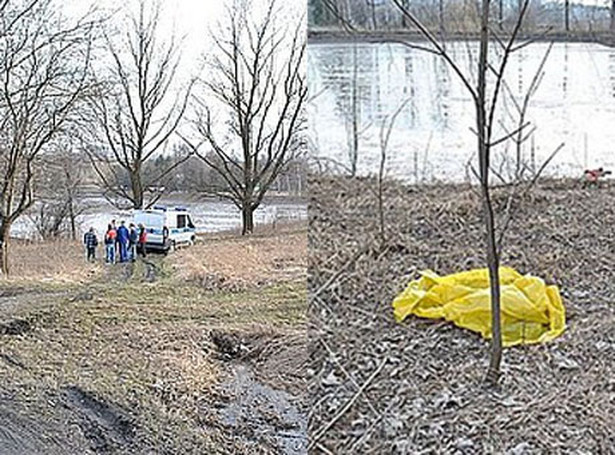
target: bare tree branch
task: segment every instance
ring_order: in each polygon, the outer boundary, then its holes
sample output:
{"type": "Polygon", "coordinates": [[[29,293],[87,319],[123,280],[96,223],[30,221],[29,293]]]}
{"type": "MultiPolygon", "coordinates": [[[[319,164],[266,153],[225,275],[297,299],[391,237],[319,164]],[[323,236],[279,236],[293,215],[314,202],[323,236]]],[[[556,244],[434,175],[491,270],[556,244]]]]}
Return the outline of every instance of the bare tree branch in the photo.
{"type": "Polygon", "coordinates": [[[303,153],[306,144],[302,133],[305,121],[303,108],[308,96],[304,65],[306,45],[303,31],[304,17],[293,26],[283,25],[275,18],[281,13],[281,3],[276,0],[268,0],[262,19],[256,21],[250,17],[251,12],[249,3],[237,0],[227,9],[224,24],[213,34],[214,50],[208,66],[208,77],[200,82],[201,91],[216,98],[227,119],[226,131],[213,123],[209,104],[203,102],[201,97],[195,97],[198,107],[193,126],[195,140],[183,139],[195,153],[220,176],[227,186],[217,193],[225,193],[242,210],[244,235],[253,231],[253,214],[276,179],[288,164],[303,153]],[[208,145],[207,152],[201,149],[208,145]],[[221,140],[225,132],[227,137],[221,140]]]}

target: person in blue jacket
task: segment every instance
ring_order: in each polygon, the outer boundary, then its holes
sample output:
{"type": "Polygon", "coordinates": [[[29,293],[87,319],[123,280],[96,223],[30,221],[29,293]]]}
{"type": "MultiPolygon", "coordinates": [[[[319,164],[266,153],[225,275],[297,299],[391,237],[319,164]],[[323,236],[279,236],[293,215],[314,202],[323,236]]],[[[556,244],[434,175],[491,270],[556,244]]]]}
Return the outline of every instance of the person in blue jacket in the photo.
{"type": "Polygon", "coordinates": [[[119,244],[120,254],[120,262],[126,262],[128,259],[128,246],[130,238],[130,234],[128,229],[126,227],[124,221],[121,221],[119,226],[117,230],[117,240],[119,244]]]}
{"type": "Polygon", "coordinates": [[[136,261],[137,255],[137,246],[139,234],[138,233],[136,227],[133,223],[130,223],[129,228],[129,249],[128,256],[129,260],[133,262],[136,261]]]}
{"type": "Polygon", "coordinates": [[[96,235],[93,227],[91,227],[88,232],[85,233],[83,242],[86,248],[87,260],[90,262],[94,262],[96,259],[96,249],[98,245],[98,239],[96,235]]]}

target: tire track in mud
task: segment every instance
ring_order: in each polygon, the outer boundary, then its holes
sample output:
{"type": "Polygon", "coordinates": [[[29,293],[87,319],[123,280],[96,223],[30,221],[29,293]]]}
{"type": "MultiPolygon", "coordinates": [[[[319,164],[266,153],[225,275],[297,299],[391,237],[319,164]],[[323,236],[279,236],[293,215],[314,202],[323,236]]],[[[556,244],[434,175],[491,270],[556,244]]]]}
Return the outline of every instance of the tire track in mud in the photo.
{"type": "MultiPolygon", "coordinates": [[[[0,455],[64,455],[68,453],[89,453],[87,446],[83,446],[72,436],[66,436],[73,432],[63,425],[64,413],[57,413],[54,408],[52,418],[42,417],[38,409],[34,411],[30,408],[33,403],[25,403],[14,397],[10,391],[4,390],[4,395],[0,396],[0,455]]],[[[9,285],[0,291],[0,341],[6,337],[24,337],[41,325],[49,323],[54,316],[54,307],[71,296],[71,292],[9,285]]],[[[9,371],[29,370],[28,365],[23,363],[15,352],[5,352],[3,345],[0,345],[0,367],[9,371]]]]}
{"type": "Polygon", "coordinates": [[[139,453],[136,435],[137,425],[127,411],[95,395],[76,386],[68,386],[50,401],[53,405],[53,416],[45,419],[39,415],[31,416],[22,410],[14,400],[8,399],[0,402],[0,454],[7,455],[119,454],[124,453],[139,453]]]}
{"type": "Polygon", "coordinates": [[[14,409],[14,402],[7,403],[0,401],[0,454],[7,455],[64,455],[68,453],[78,453],[85,454],[90,453],[86,447],[81,447],[62,436],[67,434],[66,428],[55,428],[51,423],[39,418],[30,417],[14,409]]]}
{"type": "Polygon", "coordinates": [[[126,411],[115,405],[106,402],[101,398],[76,386],[70,386],[64,389],[62,396],[63,406],[68,409],[90,445],[90,449],[95,453],[114,453],[129,452],[135,440],[136,424],[126,411]]]}
{"type": "MultiPolygon", "coordinates": [[[[119,408],[75,386],[69,386],[57,392],[51,392],[47,402],[25,403],[6,390],[9,395],[0,396],[0,455],[48,455],[118,453],[125,447],[131,447],[135,426],[128,414],[119,408]]],[[[91,286],[86,286],[77,292],[73,289],[60,291],[34,287],[30,289],[16,286],[0,289],[0,341],[4,337],[22,337],[53,320],[57,306],[67,302],[89,302],[93,297],[91,286]]],[[[0,367],[16,371],[29,369],[15,353],[7,352],[0,346],[0,367]]]]}
{"type": "Polygon", "coordinates": [[[117,282],[124,283],[136,279],[142,280],[148,283],[153,283],[157,281],[161,274],[164,258],[156,259],[140,258],[134,262],[130,262],[114,264],[105,264],[106,270],[104,274],[104,282],[117,282]],[[141,271],[141,264],[143,265],[142,276],[137,273],[141,271]]]}

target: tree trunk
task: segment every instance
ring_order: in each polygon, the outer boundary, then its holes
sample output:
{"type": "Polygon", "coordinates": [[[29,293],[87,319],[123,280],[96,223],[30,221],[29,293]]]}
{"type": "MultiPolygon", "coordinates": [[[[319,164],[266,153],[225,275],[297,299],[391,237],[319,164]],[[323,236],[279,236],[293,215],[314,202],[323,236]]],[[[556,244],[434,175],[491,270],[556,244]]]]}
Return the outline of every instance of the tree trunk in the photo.
{"type": "Polygon", "coordinates": [[[564,4],[565,12],[565,31],[568,32],[569,30],[569,23],[570,9],[570,5],[569,0],[565,0],[565,6],[564,4]]]}
{"type": "Polygon", "coordinates": [[[499,264],[499,260],[495,235],[495,225],[494,214],[491,202],[489,188],[484,186],[483,189],[483,207],[486,225],[487,243],[487,257],[489,273],[491,305],[492,319],[491,323],[492,333],[490,362],[488,371],[486,377],[486,383],[491,386],[496,386],[498,382],[500,374],[500,367],[502,356],[501,312],[500,297],[499,264]]]}
{"type": "Polygon", "coordinates": [[[612,0],[611,4],[610,13],[610,30],[612,33],[615,32],[615,0],[612,0]]]}
{"type": "Polygon", "coordinates": [[[357,170],[359,142],[359,125],[360,121],[359,117],[360,115],[359,111],[360,107],[359,103],[358,84],[358,77],[357,46],[355,42],[353,46],[353,75],[351,91],[351,127],[350,162],[351,177],[355,177],[357,170]]]}
{"type": "Polygon", "coordinates": [[[497,385],[499,376],[502,353],[500,302],[499,261],[495,233],[495,223],[493,209],[490,197],[489,180],[490,150],[486,108],[487,99],[486,94],[489,35],[489,0],[482,0],[480,49],[476,106],[477,114],[478,146],[479,156],[481,185],[483,204],[483,210],[485,222],[487,253],[486,251],[489,275],[492,319],[491,323],[492,333],[490,363],[486,378],[486,383],[491,386],[497,385]]]}
{"type": "MultiPolygon", "coordinates": [[[[409,23],[407,18],[405,14],[402,14],[401,17],[401,25],[403,29],[405,29],[409,28],[409,23]]],[[[406,10],[408,10],[410,5],[409,4],[409,0],[405,0],[401,3],[403,3],[403,8],[406,10]]]]}
{"type": "Polygon", "coordinates": [[[74,242],[76,239],[76,217],[74,211],[74,205],[72,197],[71,198],[69,202],[69,218],[70,222],[71,238],[74,242]]]}
{"type": "Polygon", "coordinates": [[[5,221],[0,224],[0,271],[5,277],[9,275],[9,261],[8,263],[9,256],[10,224],[5,221]]]}
{"type": "Polygon", "coordinates": [[[254,209],[250,203],[243,205],[242,212],[242,235],[248,235],[253,233],[254,229],[254,209]]]}
{"type": "Polygon", "coordinates": [[[130,175],[131,184],[133,196],[133,201],[134,209],[142,209],[144,204],[144,192],[141,180],[140,169],[135,169],[130,175]]]}
{"type": "Polygon", "coordinates": [[[371,4],[371,12],[372,26],[374,31],[377,30],[378,27],[376,13],[376,6],[375,1],[372,1],[371,4]]]}

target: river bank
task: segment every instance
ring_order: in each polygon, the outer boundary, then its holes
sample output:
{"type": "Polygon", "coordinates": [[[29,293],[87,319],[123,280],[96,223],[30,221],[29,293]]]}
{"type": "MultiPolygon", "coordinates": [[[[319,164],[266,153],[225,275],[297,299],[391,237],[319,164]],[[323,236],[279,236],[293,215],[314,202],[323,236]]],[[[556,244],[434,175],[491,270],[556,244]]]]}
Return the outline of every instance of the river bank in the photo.
{"type": "MultiPolygon", "coordinates": [[[[413,186],[387,182],[383,201],[387,243],[380,248],[378,204],[374,180],[316,177],[310,181],[310,319],[314,327],[310,341],[312,417],[308,429],[315,453],[358,453],[368,448],[375,453],[565,453],[571,451],[607,454],[615,443],[615,431],[606,423],[615,411],[614,393],[615,327],[615,265],[612,246],[615,235],[615,185],[584,190],[575,179],[543,181],[524,197],[513,200],[514,216],[506,234],[501,263],[538,276],[560,288],[567,314],[567,331],[551,343],[505,349],[501,390],[484,390],[482,383],[488,364],[489,344],[477,335],[441,321],[412,318],[401,324],[394,322],[391,302],[420,270],[429,269],[444,274],[485,266],[484,237],[479,194],[466,185],[413,186]]],[[[499,224],[505,217],[507,188],[499,188],[493,196],[499,224]]]]}
{"type": "MultiPolygon", "coordinates": [[[[415,30],[359,30],[350,32],[344,29],[334,28],[313,28],[308,28],[308,43],[313,44],[342,43],[357,42],[376,43],[393,42],[402,40],[413,41],[426,41],[424,35],[415,30]]],[[[564,31],[551,31],[543,30],[539,32],[527,33],[522,32],[517,36],[517,41],[547,42],[596,43],[611,47],[615,46],[615,41],[611,32],[564,31]]],[[[480,38],[480,32],[454,31],[448,31],[445,36],[446,41],[474,41],[480,38]]],[[[497,35],[503,41],[509,37],[505,34],[497,35]]],[[[438,30],[433,35],[439,37],[438,30]]]]}
{"type": "Polygon", "coordinates": [[[1,454],[194,453],[298,453],[306,447],[307,398],[305,389],[306,335],[305,303],[306,237],[305,228],[297,225],[242,238],[228,234],[218,238],[208,237],[194,246],[165,257],[152,255],[133,264],[85,264],[78,242],[43,246],[29,241],[12,245],[22,265],[14,264],[14,277],[0,281],[0,437],[1,454]]]}

